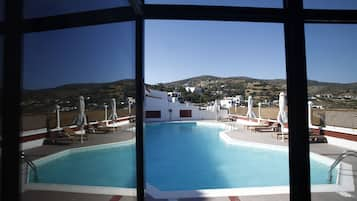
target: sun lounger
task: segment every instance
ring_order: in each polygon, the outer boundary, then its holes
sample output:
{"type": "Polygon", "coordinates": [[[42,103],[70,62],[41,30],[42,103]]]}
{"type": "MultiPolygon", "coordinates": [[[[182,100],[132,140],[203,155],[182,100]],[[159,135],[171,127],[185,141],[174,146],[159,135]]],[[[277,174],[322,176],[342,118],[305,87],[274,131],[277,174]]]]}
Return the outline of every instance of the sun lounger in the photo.
{"type": "Polygon", "coordinates": [[[327,140],[325,136],[321,135],[310,135],[309,138],[309,142],[312,143],[327,143],[327,140]]]}
{"type": "MultiPolygon", "coordinates": [[[[309,132],[309,142],[312,143],[327,143],[327,140],[325,136],[317,134],[315,134],[311,132],[309,132]]],[[[289,129],[285,127],[284,126],[283,131],[282,131],[278,133],[277,134],[277,139],[278,139],[280,135],[282,140],[283,140],[288,138],[289,136],[289,129]]]]}
{"type": "Polygon", "coordinates": [[[114,131],[114,128],[110,127],[102,126],[100,126],[95,129],[95,134],[106,134],[114,131]]]}
{"type": "Polygon", "coordinates": [[[267,126],[267,124],[259,122],[245,120],[239,119],[237,119],[236,121],[236,125],[237,124],[247,129],[255,127],[260,127],[267,126]]]}
{"type": "Polygon", "coordinates": [[[245,126],[248,128],[246,129],[254,130],[256,128],[265,128],[269,127],[269,123],[267,122],[259,122],[259,124],[249,125],[245,126]]]}
{"type": "Polygon", "coordinates": [[[70,128],[66,127],[64,128],[63,129],[63,134],[69,136],[67,137],[71,136],[79,139],[82,141],[84,138],[84,140],[88,140],[88,134],[84,131],[86,130],[81,131],[83,130],[78,131],[74,131],[70,128]]]}
{"type": "Polygon", "coordinates": [[[111,133],[115,131],[116,127],[110,126],[111,125],[107,122],[100,122],[96,128],[95,127],[95,132],[93,133],[98,134],[104,134],[111,133]]]}
{"type": "Polygon", "coordinates": [[[47,144],[65,145],[72,144],[76,140],[75,136],[67,135],[63,133],[49,133],[48,137],[45,142],[47,144]]]}
{"type": "Polygon", "coordinates": [[[281,136],[281,140],[284,141],[284,139],[287,139],[285,137],[289,138],[288,137],[289,133],[289,129],[284,127],[283,127],[281,131],[278,133],[277,134],[277,138],[278,140],[279,136],[281,136]]]}
{"type": "Polygon", "coordinates": [[[268,126],[264,126],[258,127],[258,126],[253,128],[254,131],[259,132],[278,132],[280,129],[280,127],[278,123],[273,123],[272,125],[268,126]]]}

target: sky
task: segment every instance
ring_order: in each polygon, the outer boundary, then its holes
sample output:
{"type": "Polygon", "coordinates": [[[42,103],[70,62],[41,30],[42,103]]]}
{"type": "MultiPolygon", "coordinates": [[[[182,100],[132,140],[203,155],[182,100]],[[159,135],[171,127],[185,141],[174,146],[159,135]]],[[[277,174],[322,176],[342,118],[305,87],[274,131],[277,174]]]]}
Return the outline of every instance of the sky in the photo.
{"type": "Polygon", "coordinates": [[[146,82],[152,84],[188,78],[199,75],[212,75],[225,77],[234,76],[247,76],[259,78],[285,78],[285,58],[283,24],[254,23],[236,22],[196,21],[147,21],[145,25],[145,74],[146,82]]]}
{"type": "Polygon", "coordinates": [[[357,24],[351,25],[344,24],[346,25],[308,24],[305,27],[306,55],[307,65],[307,72],[308,79],[311,79],[321,81],[346,83],[353,82],[357,82],[357,24]]]}
{"type": "Polygon", "coordinates": [[[135,79],[135,25],[132,21],[131,22],[117,23],[102,25],[43,32],[26,34],[24,36],[23,71],[23,87],[26,89],[50,88],[70,83],[95,83],[116,81],[123,79],[135,79]]]}
{"type": "MultiPolygon", "coordinates": [[[[153,84],[173,81],[201,75],[212,75],[225,77],[234,76],[247,76],[256,78],[267,79],[285,78],[285,57],[283,25],[270,23],[227,22],[209,21],[145,20],[145,82],[153,84]]],[[[124,79],[133,79],[135,75],[135,22],[123,22],[110,24],[26,34],[24,35],[23,84],[24,88],[29,89],[49,88],[71,83],[108,82],[124,79]]],[[[308,79],[331,82],[357,82],[357,25],[330,25],[308,24],[305,26],[306,36],[306,47],[308,79]]],[[[83,0],[76,0],[76,6],[70,9],[65,8],[74,2],[68,0],[58,1],[55,8],[50,8],[46,0],[36,1],[41,8],[46,8],[44,13],[38,12],[32,14],[38,16],[72,12],[77,9],[82,10],[91,10],[100,4],[100,9],[125,4],[125,0],[119,1],[109,0],[102,4],[100,0],[90,0],[89,4],[83,4],[83,0]]],[[[357,8],[357,0],[345,0],[343,5],[340,0],[310,0],[305,2],[305,7],[318,8],[357,8]]],[[[204,1],[214,5],[218,4],[250,6],[281,7],[281,1],[275,0],[266,1],[234,0],[224,0],[220,1],[204,1]]],[[[31,16],[31,10],[36,10],[34,5],[29,4],[32,0],[25,0],[25,10],[27,5],[30,10],[26,13],[31,16]]],[[[176,3],[180,0],[149,0],[155,3],[169,2],[176,3]]],[[[183,0],[179,2],[195,2],[199,5],[201,0],[183,0]]]]}

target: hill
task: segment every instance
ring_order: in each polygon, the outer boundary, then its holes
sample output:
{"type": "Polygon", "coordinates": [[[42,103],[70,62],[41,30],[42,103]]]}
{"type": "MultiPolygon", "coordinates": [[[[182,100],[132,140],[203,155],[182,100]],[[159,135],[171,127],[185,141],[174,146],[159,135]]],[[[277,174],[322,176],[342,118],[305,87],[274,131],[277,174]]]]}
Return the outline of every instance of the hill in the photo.
{"type": "Polygon", "coordinates": [[[112,98],[116,98],[117,103],[119,108],[127,106],[127,97],[135,97],[135,80],[121,80],[116,82],[104,83],[74,84],[70,84],[61,86],[54,88],[34,90],[24,90],[21,104],[24,113],[45,113],[50,112],[55,110],[55,105],[58,104],[64,109],[68,111],[75,110],[78,104],[79,100],[79,96],[84,96],[86,101],[86,107],[94,109],[97,108],[103,108],[104,103],[110,104],[112,98]]]}
{"type": "MultiPolygon", "coordinates": [[[[92,109],[103,109],[104,103],[109,104],[112,98],[116,98],[119,108],[127,107],[127,97],[135,97],[135,80],[120,80],[115,82],[103,83],[68,84],[54,88],[35,90],[24,90],[21,104],[24,113],[43,113],[54,112],[56,103],[67,111],[75,110],[78,104],[78,97],[81,95],[85,97],[86,103],[86,107],[92,109]]],[[[149,86],[151,88],[164,91],[181,91],[184,99],[196,103],[204,103],[227,96],[232,96],[241,95],[245,98],[251,94],[254,98],[255,102],[262,101],[270,101],[277,100],[278,96],[281,91],[286,91],[286,81],[282,79],[258,79],[247,77],[221,77],[206,75],[181,80],[149,86]],[[184,86],[196,87],[201,89],[201,93],[197,94],[186,92],[184,86]]],[[[357,83],[333,83],[308,80],[308,90],[309,96],[315,96],[315,103],[332,108],[357,108],[357,83]]]]}
{"type": "MultiPolygon", "coordinates": [[[[152,88],[164,91],[169,91],[176,90],[181,92],[185,98],[193,102],[199,102],[203,103],[209,101],[221,98],[225,96],[232,96],[241,95],[246,98],[248,96],[253,96],[255,101],[270,101],[277,100],[278,96],[281,91],[286,91],[286,80],[282,79],[259,79],[247,77],[221,77],[205,75],[203,76],[199,76],[167,83],[162,83],[151,86],[152,88]],[[184,88],[185,86],[196,87],[202,89],[202,93],[197,96],[185,92],[184,88]]],[[[308,80],[308,93],[310,97],[314,97],[315,103],[330,107],[350,107],[357,108],[357,103],[353,99],[357,97],[357,83],[339,83],[323,82],[312,80],[308,80]]]]}

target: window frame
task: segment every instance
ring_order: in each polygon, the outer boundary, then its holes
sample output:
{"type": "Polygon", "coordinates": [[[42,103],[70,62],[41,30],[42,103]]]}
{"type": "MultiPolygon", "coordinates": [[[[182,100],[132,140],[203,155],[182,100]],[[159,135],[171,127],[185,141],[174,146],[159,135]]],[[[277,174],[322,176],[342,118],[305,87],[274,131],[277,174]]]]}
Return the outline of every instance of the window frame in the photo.
{"type": "Polygon", "coordinates": [[[184,109],[186,110],[180,110],[179,112],[180,118],[191,118],[192,116],[192,110],[188,109],[184,109]]]}
{"type": "Polygon", "coordinates": [[[6,181],[6,186],[1,184],[3,200],[10,197],[14,200],[20,200],[21,196],[20,187],[20,159],[15,157],[19,155],[19,135],[11,135],[20,132],[20,108],[22,80],[22,61],[23,35],[27,33],[53,30],[128,21],[135,21],[136,26],[135,35],[136,40],[135,45],[136,91],[137,95],[136,126],[137,195],[139,201],[144,200],[144,190],[145,186],[144,175],[143,129],[144,115],[143,105],[144,97],[144,19],[205,20],[226,21],[267,22],[284,23],[286,62],[287,84],[289,108],[289,131],[292,133],[289,138],[290,201],[304,200],[311,201],[308,130],[307,119],[307,86],[304,23],[357,24],[357,10],[303,9],[303,0],[283,0],[283,8],[267,8],[189,5],[160,5],[146,4],[141,0],[129,0],[131,6],[89,11],[30,19],[23,19],[23,0],[5,0],[5,21],[0,23],[0,34],[4,35],[3,109],[2,114],[3,135],[2,150],[2,184],[6,181]]]}

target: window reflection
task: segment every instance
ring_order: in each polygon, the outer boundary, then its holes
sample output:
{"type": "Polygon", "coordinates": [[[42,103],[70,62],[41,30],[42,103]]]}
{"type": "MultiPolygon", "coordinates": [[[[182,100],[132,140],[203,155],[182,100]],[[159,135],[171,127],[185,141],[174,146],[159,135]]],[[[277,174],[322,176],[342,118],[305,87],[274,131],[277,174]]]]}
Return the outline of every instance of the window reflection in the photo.
{"type": "Polygon", "coordinates": [[[135,24],[131,22],[126,22],[42,32],[24,34],[23,86],[21,107],[22,111],[21,134],[21,149],[25,155],[22,165],[22,173],[23,189],[31,188],[36,191],[25,191],[23,196],[25,200],[29,197],[34,197],[38,200],[50,200],[55,194],[73,199],[77,197],[95,199],[102,194],[114,195],[107,192],[115,191],[115,195],[134,197],[136,190],[135,133],[135,65],[134,32],[135,24]],[[52,184],[57,184],[58,188],[51,188],[52,184]],[[68,192],[81,193],[75,195],[68,192]],[[52,192],[61,189],[61,192],[52,192]],[[43,193],[50,190],[52,193],[43,193]]]}
{"type": "MultiPolygon", "coordinates": [[[[347,180],[356,179],[355,167],[349,166],[357,164],[357,158],[348,156],[339,163],[338,162],[336,167],[332,166],[334,162],[340,155],[346,151],[357,151],[355,145],[357,140],[355,131],[357,126],[357,99],[356,76],[357,72],[356,68],[357,62],[355,55],[357,42],[357,25],[305,24],[307,68],[309,82],[308,83],[309,113],[310,151],[325,156],[325,160],[320,164],[311,163],[311,168],[328,165],[329,169],[320,171],[325,180],[319,180],[312,175],[311,180],[312,186],[326,181],[330,184],[335,184],[344,189],[345,193],[339,193],[336,189],[331,189],[331,193],[317,193],[312,187],[312,200],[325,199],[323,200],[349,199],[355,197],[355,184],[346,184],[347,180]]],[[[311,153],[310,160],[315,156],[311,153]]]]}

